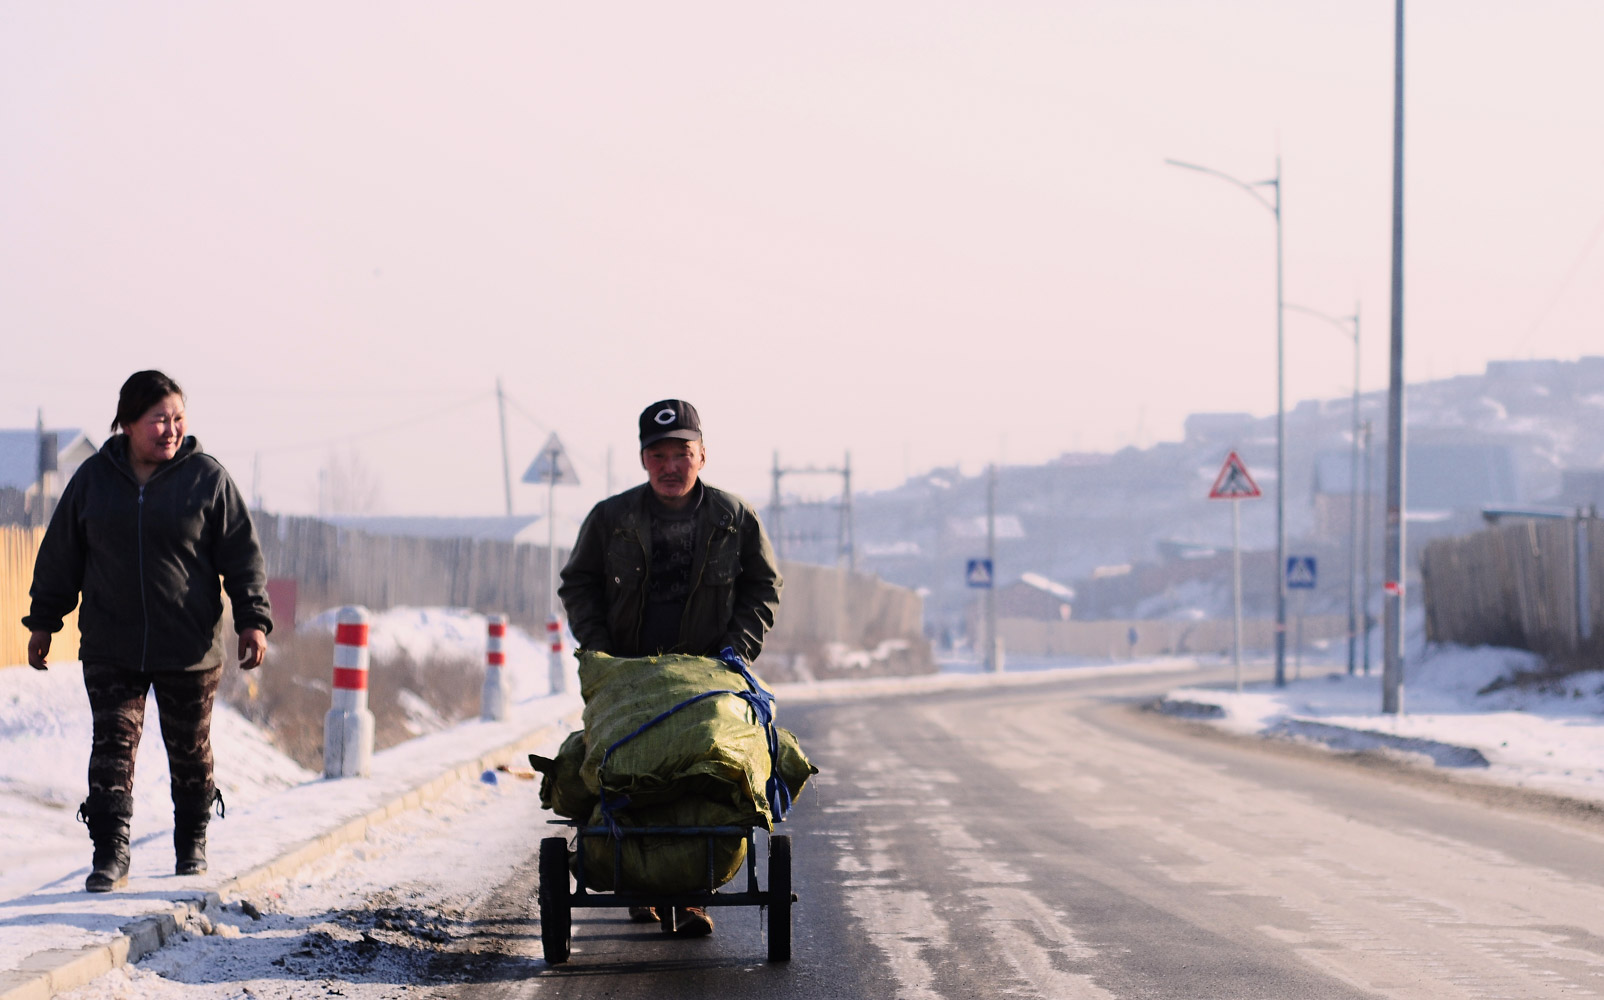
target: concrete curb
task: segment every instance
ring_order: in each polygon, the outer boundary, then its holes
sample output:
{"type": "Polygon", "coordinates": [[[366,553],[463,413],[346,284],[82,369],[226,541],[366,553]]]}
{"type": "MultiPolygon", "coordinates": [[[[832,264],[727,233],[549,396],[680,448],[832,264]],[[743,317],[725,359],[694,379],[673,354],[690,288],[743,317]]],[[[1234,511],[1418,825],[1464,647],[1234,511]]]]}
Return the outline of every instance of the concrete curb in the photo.
{"type": "Polygon", "coordinates": [[[1288,738],[1317,742],[1334,749],[1353,750],[1353,737],[1360,737],[1368,746],[1361,749],[1384,748],[1429,758],[1435,767],[1456,768],[1488,768],[1490,763],[1479,749],[1417,737],[1407,737],[1351,727],[1341,726],[1299,718],[1283,719],[1264,731],[1264,735],[1276,738],[1288,738]]]}
{"type": "MultiPolygon", "coordinates": [[[[1331,750],[1350,751],[1388,749],[1426,758],[1436,767],[1453,768],[1488,768],[1490,763],[1479,749],[1418,737],[1407,737],[1348,726],[1342,726],[1300,717],[1282,717],[1256,734],[1260,738],[1292,740],[1317,743],[1331,750]]],[[[1224,719],[1228,716],[1223,706],[1202,701],[1165,698],[1151,704],[1154,710],[1165,715],[1203,721],[1224,719]]]]}
{"type": "Polygon", "coordinates": [[[160,949],[186,926],[193,917],[259,885],[285,876],[342,846],[365,838],[370,827],[439,798],[461,781],[476,780],[484,771],[529,752],[562,724],[576,725],[580,716],[576,710],[554,723],[546,723],[516,740],[454,766],[384,804],[287,850],[279,857],[231,878],[213,891],[174,904],[170,909],[133,920],[119,929],[119,934],[107,943],[76,949],[52,949],[31,954],[13,970],[0,973],[0,1000],[48,1000],[56,994],[87,985],[100,976],[160,949]]]}

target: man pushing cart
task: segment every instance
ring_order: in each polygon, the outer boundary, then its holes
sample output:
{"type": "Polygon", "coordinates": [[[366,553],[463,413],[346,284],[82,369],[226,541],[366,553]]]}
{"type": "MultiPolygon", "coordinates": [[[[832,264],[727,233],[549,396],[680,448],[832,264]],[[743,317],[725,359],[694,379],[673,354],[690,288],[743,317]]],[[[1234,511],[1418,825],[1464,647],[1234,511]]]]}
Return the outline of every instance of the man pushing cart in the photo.
{"type": "Polygon", "coordinates": [[[790,733],[773,725],[774,699],[750,669],[774,620],[782,583],[774,553],[754,509],[741,498],[700,481],[708,456],[697,410],[684,400],[662,400],[639,415],[641,462],[649,481],[596,504],[582,526],[558,589],[580,651],[586,730],[571,736],[556,759],[531,758],[544,773],[542,801],[581,827],[572,855],[562,837],[542,842],[541,897],[543,926],[548,961],[566,960],[571,907],[628,905],[632,918],[687,937],[708,935],[714,929],[707,905],[764,905],[770,909],[770,959],[789,958],[790,856],[788,837],[769,836],[769,889],[757,888],[752,829],[779,821],[813,769],[790,733]],[[748,873],[745,892],[714,894],[744,863],[748,873]],[[578,875],[578,893],[569,893],[568,870],[578,875]],[[590,888],[611,889],[612,897],[596,897],[590,888]]]}

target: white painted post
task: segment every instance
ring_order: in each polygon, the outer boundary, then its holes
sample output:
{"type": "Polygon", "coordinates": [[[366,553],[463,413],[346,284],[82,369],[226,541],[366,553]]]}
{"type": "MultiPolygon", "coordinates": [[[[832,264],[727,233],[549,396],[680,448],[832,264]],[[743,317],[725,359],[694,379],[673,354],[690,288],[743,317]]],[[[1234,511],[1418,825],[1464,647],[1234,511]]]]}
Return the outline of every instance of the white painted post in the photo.
{"type": "Polygon", "coordinates": [[[338,611],[336,621],[336,643],[334,648],[332,705],[325,722],[325,778],[366,776],[370,771],[375,729],[374,717],[368,708],[369,651],[368,646],[368,611],[360,607],[344,607],[338,611]]]}
{"type": "Polygon", "coordinates": [[[487,620],[486,673],[483,687],[481,719],[485,721],[501,721],[508,716],[508,693],[503,671],[505,662],[504,643],[507,619],[505,615],[488,615],[487,620]]]}
{"type": "Polygon", "coordinates": [[[548,670],[550,693],[559,694],[566,692],[566,676],[562,657],[563,647],[561,623],[554,615],[548,621],[546,626],[549,645],[549,661],[548,670]]]}

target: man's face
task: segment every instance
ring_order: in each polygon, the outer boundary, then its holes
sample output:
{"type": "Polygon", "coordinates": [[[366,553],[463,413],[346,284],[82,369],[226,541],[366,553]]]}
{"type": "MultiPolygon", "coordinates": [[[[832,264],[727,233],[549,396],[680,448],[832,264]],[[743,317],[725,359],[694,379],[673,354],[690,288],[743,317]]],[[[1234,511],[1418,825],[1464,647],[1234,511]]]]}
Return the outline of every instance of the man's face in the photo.
{"type": "Polygon", "coordinates": [[[706,461],[705,449],[702,442],[676,439],[665,439],[654,443],[642,450],[642,465],[648,475],[650,485],[656,495],[666,501],[678,500],[689,496],[706,461]]]}

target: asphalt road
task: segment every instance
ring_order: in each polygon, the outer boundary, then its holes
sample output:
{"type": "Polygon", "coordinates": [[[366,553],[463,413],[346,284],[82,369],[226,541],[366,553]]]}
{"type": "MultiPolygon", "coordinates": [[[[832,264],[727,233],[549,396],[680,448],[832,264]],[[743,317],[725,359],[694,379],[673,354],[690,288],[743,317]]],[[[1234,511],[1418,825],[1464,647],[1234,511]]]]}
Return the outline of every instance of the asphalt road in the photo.
{"type": "Polygon", "coordinates": [[[527,911],[535,880],[528,865],[497,894],[508,934],[491,948],[506,964],[453,995],[676,1000],[684,998],[1103,998],[1571,997],[1604,993],[1604,826],[1596,812],[1411,770],[1381,758],[1345,760],[1317,751],[1247,742],[1139,711],[1134,703],[1163,684],[1148,677],[789,707],[782,716],[823,770],[784,827],[795,846],[794,958],[788,964],[767,964],[759,910],[717,910],[718,933],[707,939],[677,940],[610,910],[576,911],[572,960],[546,967],[527,911]]]}

